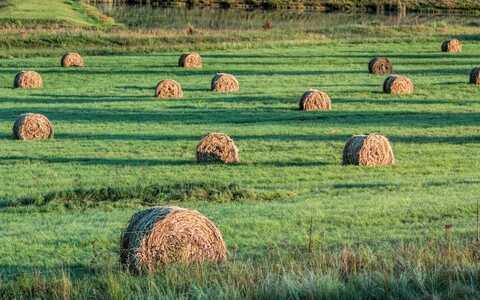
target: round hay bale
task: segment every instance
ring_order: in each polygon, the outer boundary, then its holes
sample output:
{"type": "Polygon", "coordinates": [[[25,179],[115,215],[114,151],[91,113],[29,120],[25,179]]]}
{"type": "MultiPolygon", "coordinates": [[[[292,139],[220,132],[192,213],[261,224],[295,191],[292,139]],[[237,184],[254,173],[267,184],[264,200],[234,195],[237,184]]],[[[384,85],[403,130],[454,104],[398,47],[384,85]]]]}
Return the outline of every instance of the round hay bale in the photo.
{"type": "Polygon", "coordinates": [[[196,156],[198,162],[212,162],[235,163],[239,163],[239,151],[234,142],[230,137],[222,133],[210,133],[202,138],[196,149],[196,156]]]}
{"type": "Polygon", "coordinates": [[[378,57],[373,59],[369,62],[368,70],[369,68],[369,73],[379,75],[385,75],[390,74],[393,72],[393,68],[392,64],[388,58],[382,57],[378,57]]]}
{"type": "Polygon", "coordinates": [[[455,53],[462,52],[463,47],[462,46],[461,42],[457,39],[453,39],[445,41],[442,43],[441,50],[444,52],[450,52],[455,53]]]}
{"type": "Polygon", "coordinates": [[[383,89],[385,93],[388,93],[394,95],[408,95],[413,93],[414,91],[414,86],[412,81],[408,77],[396,75],[392,75],[388,77],[387,77],[385,81],[384,82],[383,89]]]}
{"type": "Polygon", "coordinates": [[[301,97],[299,105],[301,110],[306,111],[317,111],[315,110],[327,111],[331,110],[331,100],[329,96],[325,93],[321,91],[315,89],[311,89],[303,94],[302,99],[301,97]]]}
{"type": "Polygon", "coordinates": [[[54,134],[54,129],[52,125],[47,117],[41,114],[26,113],[19,116],[15,122],[13,126],[13,134],[14,138],[21,140],[40,140],[53,138],[54,134]]]}
{"type": "Polygon", "coordinates": [[[42,78],[40,74],[34,71],[23,71],[19,73],[15,76],[14,83],[14,88],[31,89],[43,88],[43,82],[42,78]]]}
{"type": "Polygon", "coordinates": [[[470,82],[471,84],[480,85],[480,67],[477,67],[473,69],[470,74],[470,82]]]}
{"type": "Polygon", "coordinates": [[[376,134],[371,134],[367,135],[360,135],[354,136],[347,141],[343,151],[343,165],[349,165],[374,166],[391,165],[395,163],[394,153],[388,139],[384,136],[376,134]]]}
{"type": "Polygon", "coordinates": [[[202,68],[202,60],[201,56],[197,53],[196,52],[192,52],[190,53],[182,54],[180,58],[179,59],[179,67],[195,69],[199,69],[202,68]]]}
{"type": "Polygon", "coordinates": [[[163,80],[159,82],[156,88],[156,97],[163,99],[174,98],[182,98],[183,96],[183,91],[181,85],[177,81],[166,79],[168,80],[163,80]]]}
{"type": "Polygon", "coordinates": [[[208,261],[213,262],[221,262],[226,259],[227,251],[221,232],[210,220],[197,211],[175,207],[153,207],[134,214],[122,234],[120,244],[120,262],[133,272],[152,272],[160,270],[166,265],[172,263],[195,263],[208,261]]]}
{"type": "Polygon", "coordinates": [[[80,54],[73,52],[72,52],[64,55],[61,60],[61,66],[64,67],[84,67],[84,61],[80,54]]]}
{"type": "Polygon", "coordinates": [[[240,90],[239,83],[237,79],[233,75],[224,73],[217,73],[213,78],[211,84],[211,90],[213,91],[225,93],[228,92],[236,92],[240,90]]]}

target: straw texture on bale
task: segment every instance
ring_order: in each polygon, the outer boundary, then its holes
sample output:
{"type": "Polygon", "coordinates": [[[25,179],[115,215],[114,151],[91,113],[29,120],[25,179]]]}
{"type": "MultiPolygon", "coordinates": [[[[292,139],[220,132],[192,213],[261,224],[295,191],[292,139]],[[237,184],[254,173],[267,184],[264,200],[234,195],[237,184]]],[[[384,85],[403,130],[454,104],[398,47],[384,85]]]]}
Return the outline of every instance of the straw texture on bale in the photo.
{"type": "Polygon", "coordinates": [[[301,110],[308,111],[313,111],[318,110],[327,111],[331,110],[331,100],[329,96],[325,93],[319,90],[311,89],[303,94],[302,99],[301,97],[299,105],[301,110]]]}
{"type": "Polygon", "coordinates": [[[13,126],[13,134],[14,138],[22,140],[40,140],[53,138],[54,134],[54,130],[52,125],[46,116],[39,114],[27,113],[19,116],[15,122],[13,126]]]}
{"type": "Polygon", "coordinates": [[[120,244],[121,251],[120,256],[121,263],[133,272],[154,272],[160,270],[166,265],[172,263],[195,263],[208,261],[213,262],[221,262],[226,259],[227,251],[221,232],[210,220],[197,211],[174,207],[154,207],[137,213],[133,215],[128,225],[122,234],[120,244]]]}
{"type": "Polygon", "coordinates": [[[384,92],[387,93],[394,95],[408,95],[413,93],[414,91],[414,86],[412,81],[408,77],[396,75],[391,75],[385,80],[383,88],[384,92]]]}
{"type": "Polygon", "coordinates": [[[240,90],[240,88],[238,80],[233,75],[224,73],[217,73],[213,78],[211,84],[211,90],[213,91],[226,93],[227,92],[235,92],[240,90]]]}
{"type": "Polygon", "coordinates": [[[480,67],[477,67],[473,69],[470,74],[470,82],[471,84],[480,85],[480,67]]]}
{"type": "Polygon", "coordinates": [[[441,50],[444,52],[451,52],[455,53],[462,52],[462,47],[463,49],[461,42],[457,39],[453,39],[445,41],[442,43],[441,50]]]}
{"type": "Polygon", "coordinates": [[[171,98],[182,98],[183,96],[183,91],[181,85],[177,81],[167,79],[169,80],[163,80],[159,82],[156,88],[156,97],[164,99],[171,98]]]}
{"type": "Polygon", "coordinates": [[[80,54],[73,52],[65,54],[62,58],[61,61],[62,68],[63,67],[84,67],[84,61],[80,54]]]}
{"type": "Polygon", "coordinates": [[[393,68],[392,64],[389,59],[382,57],[378,57],[373,59],[369,62],[369,73],[379,75],[385,75],[390,74],[393,72],[393,68]]]}
{"type": "Polygon", "coordinates": [[[203,66],[201,57],[198,53],[194,52],[182,54],[179,60],[179,67],[195,69],[199,69],[203,66]]]}
{"type": "Polygon", "coordinates": [[[359,135],[351,137],[346,144],[343,151],[343,165],[349,165],[374,166],[391,165],[395,163],[394,153],[388,139],[384,136],[376,134],[371,134],[367,135],[359,135]]]}
{"type": "Polygon", "coordinates": [[[231,163],[235,163],[239,162],[239,151],[234,142],[230,137],[222,133],[210,133],[202,138],[196,149],[196,156],[198,162],[216,162],[231,163]]]}
{"type": "Polygon", "coordinates": [[[43,82],[42,78],[40,74],[34,71],[23,71],[19,73],[15,76],[14,83],[14,88],[32,89],[36,89],[44,87],[43,86],[43,82]]]}

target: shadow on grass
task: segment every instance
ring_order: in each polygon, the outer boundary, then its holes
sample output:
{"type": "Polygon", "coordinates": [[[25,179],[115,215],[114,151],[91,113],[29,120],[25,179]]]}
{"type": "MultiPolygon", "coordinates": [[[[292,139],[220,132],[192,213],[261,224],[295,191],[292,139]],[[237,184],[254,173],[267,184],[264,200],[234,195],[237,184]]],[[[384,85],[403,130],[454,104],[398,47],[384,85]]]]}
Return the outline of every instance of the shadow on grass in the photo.
{"type": "Polygon", "coordinates": [[[5,162],[12,161],[10,162],[23,161],[37,162],[48,163],[68,163],[86,165],[101,165],[124,166],[143,166],[162,165],[171,166],[194,165],[199,165],[192,157],[192,160],[170,160],[148,159],[130,159],[108,158],[86,157],[73,157],[69,158],[65,157],[50,157],[42,156],[38,157],[22,156],[1,156],[0,159],[5,162]]]}
{"type": "MultiPolygon", "coordinates": [[[[264,109],[260,110],[244,109],[185,109],[181,110],[167,109],[156,111],[148,111],[131,109],[91,108],[58,107],[41,109],[30,109],[30,112],[45,114],[52,122],[97,123],[121,123],[125,124],[132,123],[144,124],[148,123],[163,124],[191,124],[214,125],[249,124],[255,124],[259,126],[284,124],[293,125],[310,124],[346,128],[352,128],[352,126],[379,126],[383,128],[400,126],[407,127],[430,126],[442,127],[461,126],[477,126],[480,118],[480,112],[438,112],[394,111],[343,111],[321,112],[303,112],[295,110],[264,109]]],[[[25,112],[25,109],[0,110],[0,120],[8,120],[13,122],[18,115],[25,112]]]]}
{"type": "MultiPolygon", "coordinates": [[[[72,140],[109,141],[136,141],[169,142],[183,142],[196,143],[200,141],[202,135],[153,134],[131,133],[59,133],[55,136],[57,140],[72,140]]],[[[251,135],[239,134],[231,135],[234,140],[238,142],[283,142],[287,143],[294,142],[345,142],[354,134],[363,134],[365,133],[352,130],[352,134],[327,135],[301,134],[273,134],[251,135]]],[[[417,136],[407,135],[403,136],[393,135],[383,132],[393,142],[417,144],[463,144],[480,143],[480,135],[448,136],[417,136]]],[[[167,160],[156,160],[152,159],[140,160],[135,159],[125,164],[142,165],[183,165],[196,164],[192,155],[192,161],[188,160],[179,161],[167,160]]],[[[316,164],[323,162],[317,162],[289,161],[288,166],[316,164]]],[[[76,158],[72,161],[77,161],[81,163],[94,164],[96,159],[86,158],[76,158]]],[[[47,158],[47,162],[68,162],[71,158],[47,158]]],[[[29,159],[28,157],[16,156],[0,157],[6,161],[20,159],[29,159]]],[[[107,159],[105,163],[120,164],[126,163],[122,160],[112,159],[107,159]]],[[[274,165],[275,163],[279,166],[288,164],[284,162],[261,162],[257,164],[266,164],[274,165]]],[[[11,133],[7,136],[11,139],[11,133]]]]}
{"type": "Polygon", "coordinates": [[[155,99],[153,89],[149,96],[145,95],[119,96],[93,96],[71,95],[63,95],[41,94],[34,94],[30,97],[4,97],[0,98],[0,103],[12,103],[35,104],[43,103],[46,104],[77,104],[100,103],[132,102],[141,101],[150,101],[155,99]]]}

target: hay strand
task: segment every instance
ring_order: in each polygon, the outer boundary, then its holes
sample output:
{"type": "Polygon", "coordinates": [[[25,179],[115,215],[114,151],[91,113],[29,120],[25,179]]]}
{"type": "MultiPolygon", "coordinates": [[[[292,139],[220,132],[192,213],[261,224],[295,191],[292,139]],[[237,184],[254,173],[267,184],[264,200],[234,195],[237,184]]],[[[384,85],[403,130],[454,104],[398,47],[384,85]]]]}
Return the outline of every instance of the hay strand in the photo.
{"type": "Polygon", "coordinates": [[[470,83],[476,85],[480,85],[480,67],[477,67],[473,69],[470,74],[470,83]]]}
{"type": "Polygon", "coordinates": [[[392,64],[388,58],[382,57],[378,57],[373,59],[369,62],[368,70],[369,68],[369,73],[377,75],[385,75],[390,74],[393,72],[393,68],[392,64]]]}
{"type": "Polygon", "coordinates": [[[154,207],[139,212],[133,215],[128,225],[122,234],[120,244],[121,251],[120,256],[121,263],[133,272],[153,272],[161,270],[165,265],[173,263],[196,263],[209,261],[214,262],[221,262],[226,259],[227,251],[221,232],[210,220],[197,211],[174,207],[154,207]]]}
{"type": "Polygon", "coordinates": [[[217,73],[213,78],[211,84],[211,90],[213,91],[225,93],[230,92],[236,92],[240,90],[239,83],[237,79],[233,75],[224,73],[217,73]]]}
{"type": "Polygon", "coordinates": [[[210,133],[202,138],[196,149],[196,156],[198,162],[212,162],[235,163],[239,163],[239,151],[234,142],[230,137],[222,133],[210,133]]]}
{"type": "Polygon", "coordinates": [[[388,93],[394,95],[408,95],[413,93],[414,91],[414,86],[412,81],[408,77],[396,75],[392,75],[388,77],[387,77],[385,81],[384,82],[383,89],[385,93],[388,93]]]}
{"type": "Polygon", "coordinates": [[[376,166],[391,165],[395,163],[394,153],[388,139],[384,136],[376,134],[371,134],[367,135],[360,135],[354,136],[347,141],[343,151],[343,165],[376,166]]]}
{"type": "Polygon", "coordinates": [[[321,91],[314,89],[305,92],[301,98],[299,104],[300,110],[307,111],[314,111],[318,110],[323,111],[327,111],[331,110],[331,100],[329,96],[325,93],[321,91]]]}
{"type": "Polygon", "coordinates": [[[448,52],[455,53],[462,52],[463,47],[461,42],[457,39],[452,39],[443,42],[441,48],[442,52],[448,52]]]}
{"type": "Polygon", "coordinates": [[[43,87],[43,82],[42,78],[40,74],[34,71],[22,71],[15,76],[14,83],[14,88],[31,89],[38,89],[43,87]]]}
{"type": "Polygon", "coordinates": [[[21,140],[40,140],[53,138],[54,134],[54,130],[52,125],[46,116],[39,114],[27,113],[19,116],[15,122],[12,129],[14,138],[21,140]]]}
{"type": "Polygon", "coordinates": [[[80,54],[75,52],[71,52],[64,55],[61,60],[61,66],[66,68],[71,67],[84,67],[84,61],[80,54]]]}
{"type": "Polygon", "coordinates": [[[201,55],[195,52],[191,52],[191,53],[182,54],[180,58],[178,63],[180,67],[192,69],[201,69],[203,65],[201,55]]]}
{"type": "Polygon", "coordinates": [[[158,83],[156,89],[156,94],[155,92],[156,97],[163,99],[176,98],[182,98],[183,96],[183,91],[181,85],[177,81],[168,79],[167,80],[163,80],[158,83]]]}

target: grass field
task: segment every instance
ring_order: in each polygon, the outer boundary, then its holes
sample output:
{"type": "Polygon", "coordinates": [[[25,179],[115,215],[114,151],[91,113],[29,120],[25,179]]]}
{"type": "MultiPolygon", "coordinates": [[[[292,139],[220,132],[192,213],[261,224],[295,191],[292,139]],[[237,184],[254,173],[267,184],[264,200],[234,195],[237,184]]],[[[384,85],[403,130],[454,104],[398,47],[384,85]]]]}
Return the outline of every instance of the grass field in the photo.
{"type": "Polygon", "coordinates": [[[24,29],[40,25],[47,26],[58,26],[75,28],[100,28],[114,25],[110,19],[102,19],[102,14],[96,9],[80,1],[74,0],[50,0],[46,1],[40,0],[25,0],[21,1],[15,0],[2,0],[0,3],[0,23],[3,26],[13,26],[20,29],[24,29]]]}
{"type": "MultiPolygon", "coordinates": [[[[364,299],[436,297],[456,299],[478,296],[477,245],[469,242],[476,237],[477,207],[479,191],[480,109],[480,89],[467,83],[470,70],[479,63],[478,29],[465,28],[463,53],[451,55],[438,52],[444,36],[463,30],[456,26],[451,32],[420,34],[415,42],[378,37],[370,43],[358,43],[358,39],[330,38],[286,47],[268,42],[251,49],[238,44],[230,50],[227,44],[221,50],[203,49],[204,69],[186,70],[176,67],[180,51],[165,51],[134,55],[132,48],[122,55],[87,55],[85,69],[64,69],[59,66],[59,49],[19,47],[1,48],[2,54],[29,51],[27,56],[0,60],[0,244],[0,298],[160,298],[281,298],[300,299],[321,298],[364,299]],[[223,233],[229,250],[230,262],[223,266],[196,266],[187,272],[174,268],[156,276],[136,277],[117,270],[119,235],[133,213],[146,206],[169,204],[197,209],[216,223],[223,233]],[[345,167],[341,165],[342,148],[350,135],[378,132],[390,137],[398,163],[394,166],[378,168],[345,167]],[[203,135],[216,130],[230,135],[240,148],[240,165],[204,165],[195,163],[195,147],[203,135]],[[383,77],[368,75],[367,62],[378,54],[390,57],[396,72],[411,77],[417,88],[413,96],[398,97],[382,94],[383,77]],[[11,139],[11,128],[16,117],[23,112],[45,113],[55,126],[55,140],[24,143],[11,139]],[[334,106],[331,112],[299,112],[297,102],[304,91],[315,86],[330,94],[334,106]],[[241,92],[225,95],[209,92],[210,79],[218,70],[235,74],[240,82],[241,92]],[[11,89],[15,74],[24,69],[34,69],[43,75],[45,89],[28,91],[11,89]],[[182,100],[158,100],[153,97],[156,83],[169,77],[182,83],[185,95],[182,100]],[[114,200],[117,191],[142,190],[154,184],[164,188],[164,196],[148,201],[141,192],[133,199],[114,200]],[[345,273],[345,245],[357,251],[354,260],[364,267],[345,273]],[[405,251],[406,271],[398,270],[399,248],[405,251]],[[58,197],[46,204],[45,195],[58,191],[58,197]],[[231,197],[233,190],[240,190],[244,197],[231,197]],[[453,224],[453,232],[445,232],[446,224],[453,224]],[[82,196],[70,191],[83,189],[82,196]]],[[[255,33],[260,37],[279,34],[275,31],[255,33]]],[[[114,52],[126,50],[120,45],[110,44],[114,52]]]]}

